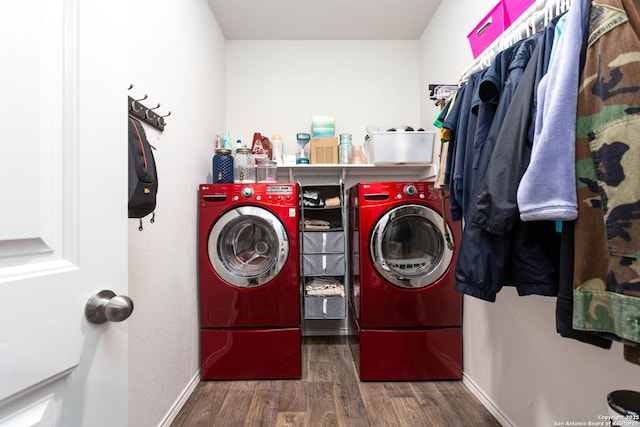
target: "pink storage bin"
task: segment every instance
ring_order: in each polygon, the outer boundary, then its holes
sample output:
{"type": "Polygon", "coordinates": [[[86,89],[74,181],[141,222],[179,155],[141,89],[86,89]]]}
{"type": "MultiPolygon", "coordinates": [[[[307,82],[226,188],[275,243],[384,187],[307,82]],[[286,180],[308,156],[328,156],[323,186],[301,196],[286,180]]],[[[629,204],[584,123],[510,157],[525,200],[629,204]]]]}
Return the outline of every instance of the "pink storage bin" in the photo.
{"type": "Polygon", "coordinates": [[[526,11],[530,6],[534,4],[536,0],[502,0],[504,6],[505,12],[508,22],[505,27],[508,27],[512,23],[526,11]]]}
{"type": "Polygon", "coordinates": [[[502,33],[508,25],[508,20],[505,11],[504,5],[501,0],[476,26],[467,36],[474,58],[476,58],[502,33]]]}

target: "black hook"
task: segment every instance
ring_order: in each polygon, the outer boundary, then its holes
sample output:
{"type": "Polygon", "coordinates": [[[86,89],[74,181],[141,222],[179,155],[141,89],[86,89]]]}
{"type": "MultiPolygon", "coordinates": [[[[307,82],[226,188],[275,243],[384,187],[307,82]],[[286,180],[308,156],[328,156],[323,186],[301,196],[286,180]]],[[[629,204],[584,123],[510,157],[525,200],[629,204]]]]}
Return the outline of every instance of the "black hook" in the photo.
{"type": "Polygon", "coordinates": [[[157,120],[158,124],[162,126],[165,126],[166,124],[164,118],[165,117],[167,117],[171,115],[171,111],[167,111],[169,112],[165,115],[159,116],[157,120]]]}
{"type": "MultiPolygon", "coordinates": [[[[153,119],[152,118],[149,113],[153,111],[152,110],[158,109],[161,106],[159,102],[156,107],[151,108],[147,108],[146,114],[146,118],[149,120],[153,119]]],[[[155,114],[154,112],[153,114],[155,114]]]]}
{"type": "MultiPolygon", "coordinates": [[[[140,98],[135,99],[131,96],[128,96],[128,110],[129,115],[136,117],[162,132],[166,123],[164,117],[171,115],[170,111],[165,115],[162,116],[154,111],[162,106],[159,102],[155,107],[149,108],[140,102],[148,98],[147,94],[140,98]]],[[[133,88],[134,84],[129,84],[129,89],[133,88]]]]}
{"type": "Polygon", "coordinates": [[[141,101],[147,99],[148,95],[146,94],[141,98],[132,100],[131,106],[132,110],[136,112],[143,111],[143,108],[137,109],[136,109],[135,105],[141,101]]]}

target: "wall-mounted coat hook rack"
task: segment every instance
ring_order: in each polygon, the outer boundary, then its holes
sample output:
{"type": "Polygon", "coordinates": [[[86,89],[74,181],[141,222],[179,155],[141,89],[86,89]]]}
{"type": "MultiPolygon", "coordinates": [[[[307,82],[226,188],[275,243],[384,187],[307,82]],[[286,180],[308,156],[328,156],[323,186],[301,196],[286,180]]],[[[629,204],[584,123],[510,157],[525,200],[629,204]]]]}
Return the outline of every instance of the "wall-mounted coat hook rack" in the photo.
{"type": "MultiPolygon", "coordinates": [[[[164,115],[160,115],[154,111],[160,108],[161,104],[159,103],[154,107],[149,108],[140,102],[148,98],[147,93],[141,98],[135,99],[128,95],[128,114],[144,122],[161,131],[163,131],[166,124],[165,117],[168,117],[171,113],[171,111],[164,115]]],[[[128,90],[133,89],[133,84],[130,84],[128,90]]]]}

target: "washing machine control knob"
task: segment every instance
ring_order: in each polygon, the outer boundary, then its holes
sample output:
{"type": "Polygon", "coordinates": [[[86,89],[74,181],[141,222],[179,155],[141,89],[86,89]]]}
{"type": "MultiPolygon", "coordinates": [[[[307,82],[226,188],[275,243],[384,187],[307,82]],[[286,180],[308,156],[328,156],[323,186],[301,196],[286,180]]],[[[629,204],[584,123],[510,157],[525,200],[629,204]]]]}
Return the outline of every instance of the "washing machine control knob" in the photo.
{"type": "Polygon", "coordinates": [[[408,184],[404,187],[404,191],[403,189],[405,195],[411,197],[416,195],[417,193],[417,188],[412,184],[408,184]]]}
{"type": "Polygon", "coordinates": [[[241,193],[244,198],[248,198],[252,196],[254,192],[253,188],[249,186],[242,188],[241,193]]]}

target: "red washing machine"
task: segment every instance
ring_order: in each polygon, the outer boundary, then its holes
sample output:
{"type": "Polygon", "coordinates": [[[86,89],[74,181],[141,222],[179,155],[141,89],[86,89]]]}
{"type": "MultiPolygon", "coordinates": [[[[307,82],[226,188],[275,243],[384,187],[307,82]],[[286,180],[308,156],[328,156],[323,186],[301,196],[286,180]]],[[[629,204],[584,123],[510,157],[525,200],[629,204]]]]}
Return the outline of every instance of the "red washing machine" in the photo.
{"type": "Polygon", "coordinates": [[[300,378],[302,369],[301,360],[300,271],[298,236],[299,229],[298,184],[259,184],[204,184],[199,187],[199,286],[201,374],[203,379],[255,379],[300,378]]]}
{"type": "Polygon", "coordinates": [[[460,225],[442,216],[443,206],[439,191],[432,189],[433,182],[382,182],[378,183],[359,183],[349,189],[349,218],[351,253],[350,310],[351,328],[358,334],[350,335],[350,345],[362,381],[460,379],[462,375],[462,295],[454,290],[456,249],[461,237],[460,225]],[[453,242],[453,249],[447,244],[453,242]]]}

